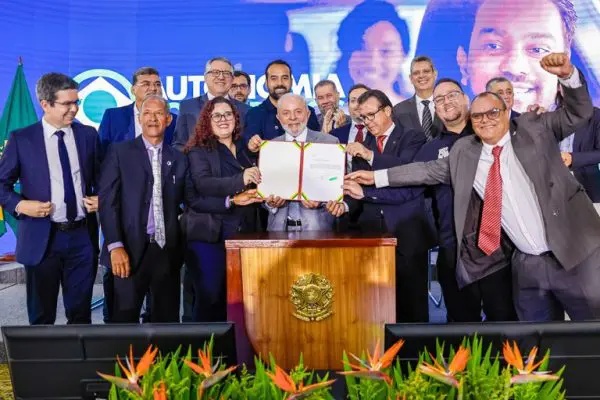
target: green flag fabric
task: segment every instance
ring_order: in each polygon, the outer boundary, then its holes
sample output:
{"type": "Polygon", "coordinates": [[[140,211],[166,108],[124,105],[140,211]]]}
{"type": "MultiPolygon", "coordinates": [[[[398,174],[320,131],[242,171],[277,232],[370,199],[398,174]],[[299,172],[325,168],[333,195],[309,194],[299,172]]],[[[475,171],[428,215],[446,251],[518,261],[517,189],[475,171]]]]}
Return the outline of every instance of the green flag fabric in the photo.
{"type": "MultiPolygon", "coordinates": [[[[3,112],[0,118],[0,155],[2,154],[10,133],[15,130],[35,123],[38,119],[29,89],[24,75],[23,65],[19,63],[12,86],[5,104],[3,112]]],[[[16,233],[17,225],[17,221],[9,214],[0,209],[0,236],[7,232],[6,223],[10,225],[11,229],[16,233]]]]}

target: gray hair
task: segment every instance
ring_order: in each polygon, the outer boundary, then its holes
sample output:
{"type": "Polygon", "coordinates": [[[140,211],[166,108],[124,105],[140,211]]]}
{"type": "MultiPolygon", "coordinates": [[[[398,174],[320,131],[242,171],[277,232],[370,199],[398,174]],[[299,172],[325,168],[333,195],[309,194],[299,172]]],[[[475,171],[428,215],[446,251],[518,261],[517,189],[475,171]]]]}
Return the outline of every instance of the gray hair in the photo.
{"type": "Polygon", "coordinates": [[[208,60],[205,66],[205,74],[211,70],[211,65],[213,62],[220,61],[227,63],[230,67],[232,75],[234,71],[234,69],[233,65],[227,58],[223,57],[215,57],[209,60],[208,60]]]}
{"type": "Polygon", "coordinates": [[[412,73],[414,65],[418,62],[425,62],[429,63],[431,67],[433,72],[436,72],[436,69],[431,58],[427,56],[415,56],[411,62],[410,67],[410,73],[412,73]]]}
{"type": "Polygon", "coordinates": [[[168,100],[161,96],[157,95],[150,95],[146,97],[145,97],[141,104],[140,109],[140,113],[144,110],[144,106],[148,101],[155,100],[159,101],[163,104],[165,113],[167,116],[170,112],[170,108],[168,100]]]}
{"type": "Polygon", "coordinates": [[[141,67],[134,72],[132,79],[132,85],[136,85],[139,76],[144,75],[155,75],[160,76],[158,70],[152,67],[141,67]]]}
{"type": "Polygon", "coordinates": [[[491,92],[493,87],[495,84],[504,83],[509,83],[512,89],[512,86],[513,88],[512,82],[508,79],[504,77],[495,77],[491,79],[486,83],[486,90],[487,92],[491,92]]]}
{"type": "Polygon", "coordinates": [[[277,102],[277,109],[279,109],[281,105],[284,100],[289,98],[293,99],[297,99],[301,101],[304,105],[306,107],[308,107],[305,97],[289,92],[280,97],[277,102]]]}
{"type": "Polygon", "coordinates": [[[80,87],[78,83],[68,76],[60,73],[47,73],[39,79],[36,85],[36,94],[39,101],[46,100],[52,107],[57,97],[56,95],[58,91],[65,90],[76,90],[80,87]]]}
{"type": "Polygon", "coordinates": [[[474,98],[471,104],[472,104],[477,100],[480,98],[492,97],[498,100],[499,100],[503,107],[503,110],[506,110],[507,108],[506,104],[502,97],[495,93],[493,92],[487,91],[479,94],[474,98]]]}

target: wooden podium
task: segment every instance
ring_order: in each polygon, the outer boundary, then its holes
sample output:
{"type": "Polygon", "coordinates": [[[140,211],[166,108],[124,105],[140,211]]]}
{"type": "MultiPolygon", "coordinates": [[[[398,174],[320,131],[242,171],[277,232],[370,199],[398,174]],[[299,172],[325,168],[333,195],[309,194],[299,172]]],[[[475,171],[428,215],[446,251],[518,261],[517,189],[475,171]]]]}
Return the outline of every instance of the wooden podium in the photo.
{"type": "Polygon", "coordinates": [[[239,363],[253,364],[253,356],[258,353],[263,360],[268,360],[269,353],[273,354],[280,366],[288,370],[297,364],[301,352],[306,365],[310,369],[341,369],[343,350],[358,354],[373,347],[380,338],[383,345],[384,323],[395,323],[395,254],[396,238],[382,235],[363,235],[355,236],[330,232],[274,232],[236,236],[226,242],[227,258],[228,319],[236,323],[236,341],[239,363]]]}

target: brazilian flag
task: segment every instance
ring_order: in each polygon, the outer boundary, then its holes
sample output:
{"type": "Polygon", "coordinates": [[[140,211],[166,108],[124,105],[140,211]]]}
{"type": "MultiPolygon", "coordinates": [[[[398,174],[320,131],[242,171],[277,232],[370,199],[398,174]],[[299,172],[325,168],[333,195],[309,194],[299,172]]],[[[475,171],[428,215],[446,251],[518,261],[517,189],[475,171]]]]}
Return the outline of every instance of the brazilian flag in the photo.
{"type": "MultiPolygon", "coordinates": [[[[10,133],[15,130],[32,124],[38,121],[33,102],[27,84],[21,60],[20,59],[13,82],[0,119],[0,155],[2,154],[10,133]]],[[[8,223],[15,234],[17,229],[17,222],[10,214],[6,213],[0,207],[0,236],[4,235],[7,230],[6,224],[8,223]]],[[[18,182],[16,188],[18,191],[18,182]]]]}

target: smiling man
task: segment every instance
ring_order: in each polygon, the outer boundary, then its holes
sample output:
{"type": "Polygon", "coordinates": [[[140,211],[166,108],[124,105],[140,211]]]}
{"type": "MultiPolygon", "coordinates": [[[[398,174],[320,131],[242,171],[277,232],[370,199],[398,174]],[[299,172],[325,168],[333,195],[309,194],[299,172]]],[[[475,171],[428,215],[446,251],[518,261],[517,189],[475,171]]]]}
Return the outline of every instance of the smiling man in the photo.
{"type": "Polygon", "coordinates": [[[329,133],[334,129],[350,123],[350,117],[339,107],[340,95],[333,81],[329,80],[321,80],[315,85],[314,90],[315,97],[320,113],[318,116],[318,120],[321,127],[321,132],[325,133],[329,133]]]}
{"type": "Polygon", "coordinates": [[[463,84],[468,84],[475,95],[485,91],[485,85],[492,78],[502,76],[512,82],[515,100],[514,109],[523,113],[529,105],[538,104],[547,109],[553,105],[557,91],[557,77],[545,71],[538,62],[545,56],[551,53],[562,52],[569,54],[575,28],[576,16],[572,2],[568,0],[532,0],[528,1],[508,0],[484,0],[476,12],[469,42],[458,47],[456,56],[463,84]]]}
{"type": "Polygon", "coordinates": [[[433,93],[435,81],[437,77],[437,72],[430,57],[422,56],[418,56],[413,59],[411,63],[410,79],[415,89],[415,95],[410,98],[395,105],[393,110],[394,118],[406,128],[411,129],[419,130],[423,132],[428,142],[438,135],[443,126],[442,123],[435,113],[435,109],[433,101],[433,93]]]}
{"type": "Polygon", "coordinates": [[[457,141],[446,158],[373,172],[360,170],[346,178],[365,185],[374,184],[378,187],[451,184],[453,189],[455,230],[458,241],[458,275],[462,282],[473,282],[489,271],[477,264],[466,265],[460,251],[469,250],[462,240],[468,226],[466,217],[473,189],[483,201],[478,235],[471,239],[484,255],[494,257],[503,255],[502,234],[503,230],[516,249],[511,258],[515,307],[520,321],[563,320],[565,310],[572,320],[600,319],[600,218],[587,194],[564,165],[557,143],[584,124],[593,116],[593,106],[583,77],[564,53],[553,53],[543,57],[539,64],[542,69],[558,78],[564,93],[564,104],[556,111],[542,114],[526,113],[518,117],[518,124],[511,124],[508,111],[502,99],[494,93],[484,92],[472,101],[471,120],[476,135],[457,141]]]}

